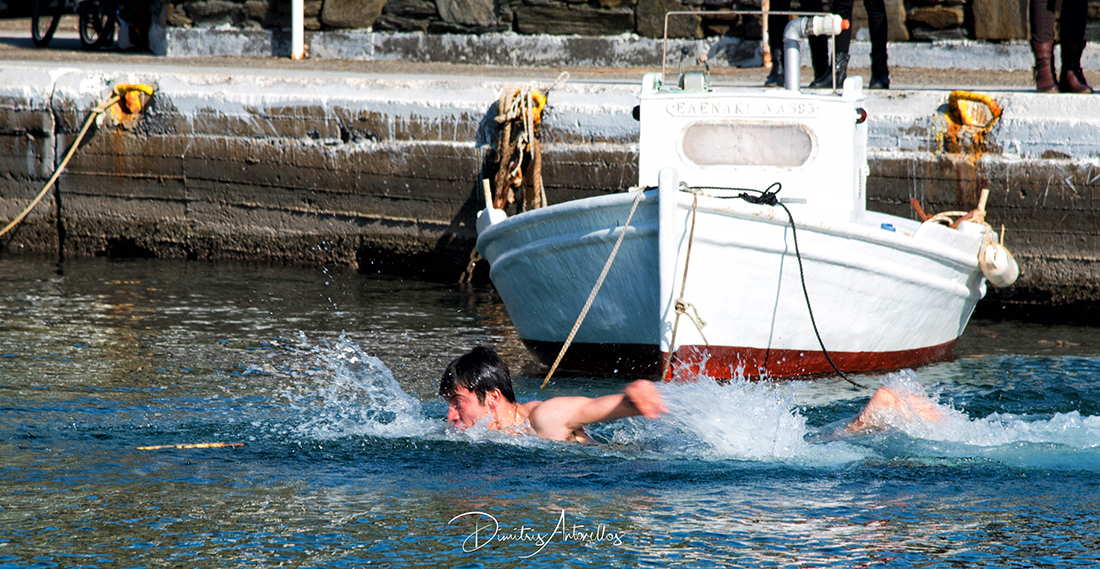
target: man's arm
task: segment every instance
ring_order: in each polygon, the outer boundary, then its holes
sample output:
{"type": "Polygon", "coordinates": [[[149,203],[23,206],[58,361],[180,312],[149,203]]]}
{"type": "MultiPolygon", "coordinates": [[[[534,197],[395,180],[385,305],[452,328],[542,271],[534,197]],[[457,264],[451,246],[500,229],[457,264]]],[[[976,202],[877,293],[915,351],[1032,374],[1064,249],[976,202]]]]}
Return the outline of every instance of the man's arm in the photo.
{"type": "Polygon", "coordinates": [[[622,393],[594,398],[580,397],[556,397],[540,403],[531,410],[529,418],[532,427],[538,435],[555,440],[569,440],[586,425],[640,415],[653,419],[668,411],[657,388],[651,381],[639,380],[627,385],[622,393]]]}

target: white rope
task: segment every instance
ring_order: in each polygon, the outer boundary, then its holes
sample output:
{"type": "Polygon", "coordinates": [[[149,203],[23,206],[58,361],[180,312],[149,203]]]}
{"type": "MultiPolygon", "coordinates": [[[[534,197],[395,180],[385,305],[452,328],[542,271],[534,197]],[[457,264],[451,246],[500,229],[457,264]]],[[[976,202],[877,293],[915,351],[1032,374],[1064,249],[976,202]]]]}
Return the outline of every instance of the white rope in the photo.
{"type": "Polygon", "coordinates": [[[702,328],[706,326],[706,322],[701,318],[695,306],[691,303],[686,301],[682,298],[677,298],[675,302],[675,309],[678,315],[682,314],[688,318],[696,327],[705,344],[709,346],[709,342],[706,338],[702,328]],[[686,311],[689,307],[694,312],[694,316],[686,311]]]}
{"type": "Polygon", "coordinates": [[[593,302],[605,279],[627,232],[631,220],[642,197],[644,191],[639,188],[626,221],[607,261],[579,316],[540,388],[545,388],[564,356],[593,302]]]}

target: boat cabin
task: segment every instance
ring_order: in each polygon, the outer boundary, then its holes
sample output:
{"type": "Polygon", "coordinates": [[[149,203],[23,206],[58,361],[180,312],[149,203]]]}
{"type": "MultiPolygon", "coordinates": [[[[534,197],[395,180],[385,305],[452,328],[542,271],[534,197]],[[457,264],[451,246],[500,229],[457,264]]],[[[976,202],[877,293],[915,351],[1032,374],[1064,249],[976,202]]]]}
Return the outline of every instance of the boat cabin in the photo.
{"type": "Polygon", "coordinates": [[[790,89],[711,88],[704,73],[684,73],[676,86],[665,85],[659,72],[644,75],[640,97],[639,186],[657,186],[659,170],[670,167],[677,168],[681,180],[694,188],[702,186],[764,190],[777,181],[783,186],[777,197],[793,211],[804,208],[818,217],[846,221],[860,221],[865,210],[865,183],[868,172],[866,153],[867,128],[861,77],[848,78],[839,97],[830,91],[808,93],[790,89]]]}

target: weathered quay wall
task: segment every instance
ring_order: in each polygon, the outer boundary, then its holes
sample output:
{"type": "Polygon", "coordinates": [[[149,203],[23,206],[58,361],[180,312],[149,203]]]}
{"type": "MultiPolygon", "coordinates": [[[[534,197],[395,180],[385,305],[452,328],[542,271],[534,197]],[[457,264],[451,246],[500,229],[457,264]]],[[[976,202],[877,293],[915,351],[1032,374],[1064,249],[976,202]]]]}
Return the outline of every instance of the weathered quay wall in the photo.
{"type": "MultiPolygon", "coordinates": [[[[0,62],[0,219],[12,219],[37,194],[75,138],[88,112],[118,83],[148,82],[158,90],[139,113],[109,112],[89,134],[49,196],[15,231],[0,238],[1,254],[148,256],[196,259],[241,259],[356,267],[362,271],[419,274],[453,281],[466,265],[475,237],[473,225],[497,95],[510,81],[472,77],[356,75],[322,72],[159,66],[137,69],[105,64],[78,69],[61,64],[0,62]]],[[[992,293],[991,302],[1011,307],[1090,306],[1100,302],[1100,191],[1100,114],[1088,96],[993,92],[1005,114],[981,140],[951,127],[944,114],[947,90],[870,92],[868,97],[871,167],[868,189],[870,209],[911,217],[910,197],[932,212],[973,208],[980,188],[990,187],[989,222],[1006,226],[1008,243],[1024,271],[1016,287],[992,293]]],[[[550,203],[619,190],[636,182],[636,84],[571,81],[551,92],[543,128],[545,177],[550,203]]]]}

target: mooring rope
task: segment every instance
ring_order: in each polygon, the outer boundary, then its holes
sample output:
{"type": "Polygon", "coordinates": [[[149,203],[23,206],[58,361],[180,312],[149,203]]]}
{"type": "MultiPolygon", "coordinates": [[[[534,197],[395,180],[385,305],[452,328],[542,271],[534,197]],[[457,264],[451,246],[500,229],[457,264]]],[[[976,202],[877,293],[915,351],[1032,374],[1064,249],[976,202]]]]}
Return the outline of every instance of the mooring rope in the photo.
{"type": "Polygon", "coordinates": [[[152,88],[145,85],[117,85],[110,96],[95,107],[85,121],[81,130],[61,163],[46,184],[30,204],[22,212],[0,231],[1,237],[21,222],[45,196],[53,186],[79,146],[95,118],[112,106],[120,102],[128,91],[139,91],[151,96],[153,92],[152,88]]]}
{"type": "MultiPolygon", "coordinates": [[[[513,189],[526,185],[523,202],[517,208],[518,212],[546,207],[548,202],[542,176],[541,135],[539,128],[550,92],[556,89],[569,79],[570,73],[563,71],[546,90],[539,92],[537,83],[533,81],[524,86],[509,86],[502,89],[496,103],[497,115],[494,120],[497,124],[495,152],[496,172],[492,176],[496,187],[495,198],[491,189],[487,193],[486,206],[502,209],[514,201],[513,189]],[[518,135],[513,138],[513,130],[519,130],[518,135]],[[529,161],[525,169],[525,159],[529,161]]],[[[475,247],[470,253],[467,265],[459,278],[459,284],[470,284],[477,264],[483,259],[475,247]]],[[[483,165],[483,173],[488,176],[490,167],[488,162],[483,165]]],[[[484,183],[488,184],[488,178],[483,178],[484,183]]]]}
{"type": "Polygon", "coordinates": [[[637,192],[629,214],[619,236],[601,273],[572,329],[542,384],[540,390],[545,387],[556,370],[564,356],[591,306],[607,275],[627,232],[628,227],[646,188],[641,188],[637,192]]]}
{"type": "Polygon", "coordinates": [[[702,329],[706,324],[698,314],[697,309],[690,303],[684,300],[692,248],[696,223],[696,218],[699,190],[693,189],[681,181],[681,190],[690,191],[693,195],[693,201],[691,223],[687,248],[685,258],[684,273],[680,290],[680,296],[675,300],[674,304],[676,315],[671,337],[668,355],[665,359],[662,369],[661,378],[668,382],[668,373],[675,350],[679,320],[681,315],[686,315],[695,325],[705,344],[709,347],[709,343],[703,333],[702,329]],[[689,314],[685,313],[688,306],[696,313],[694,318],[689,314]]]}

